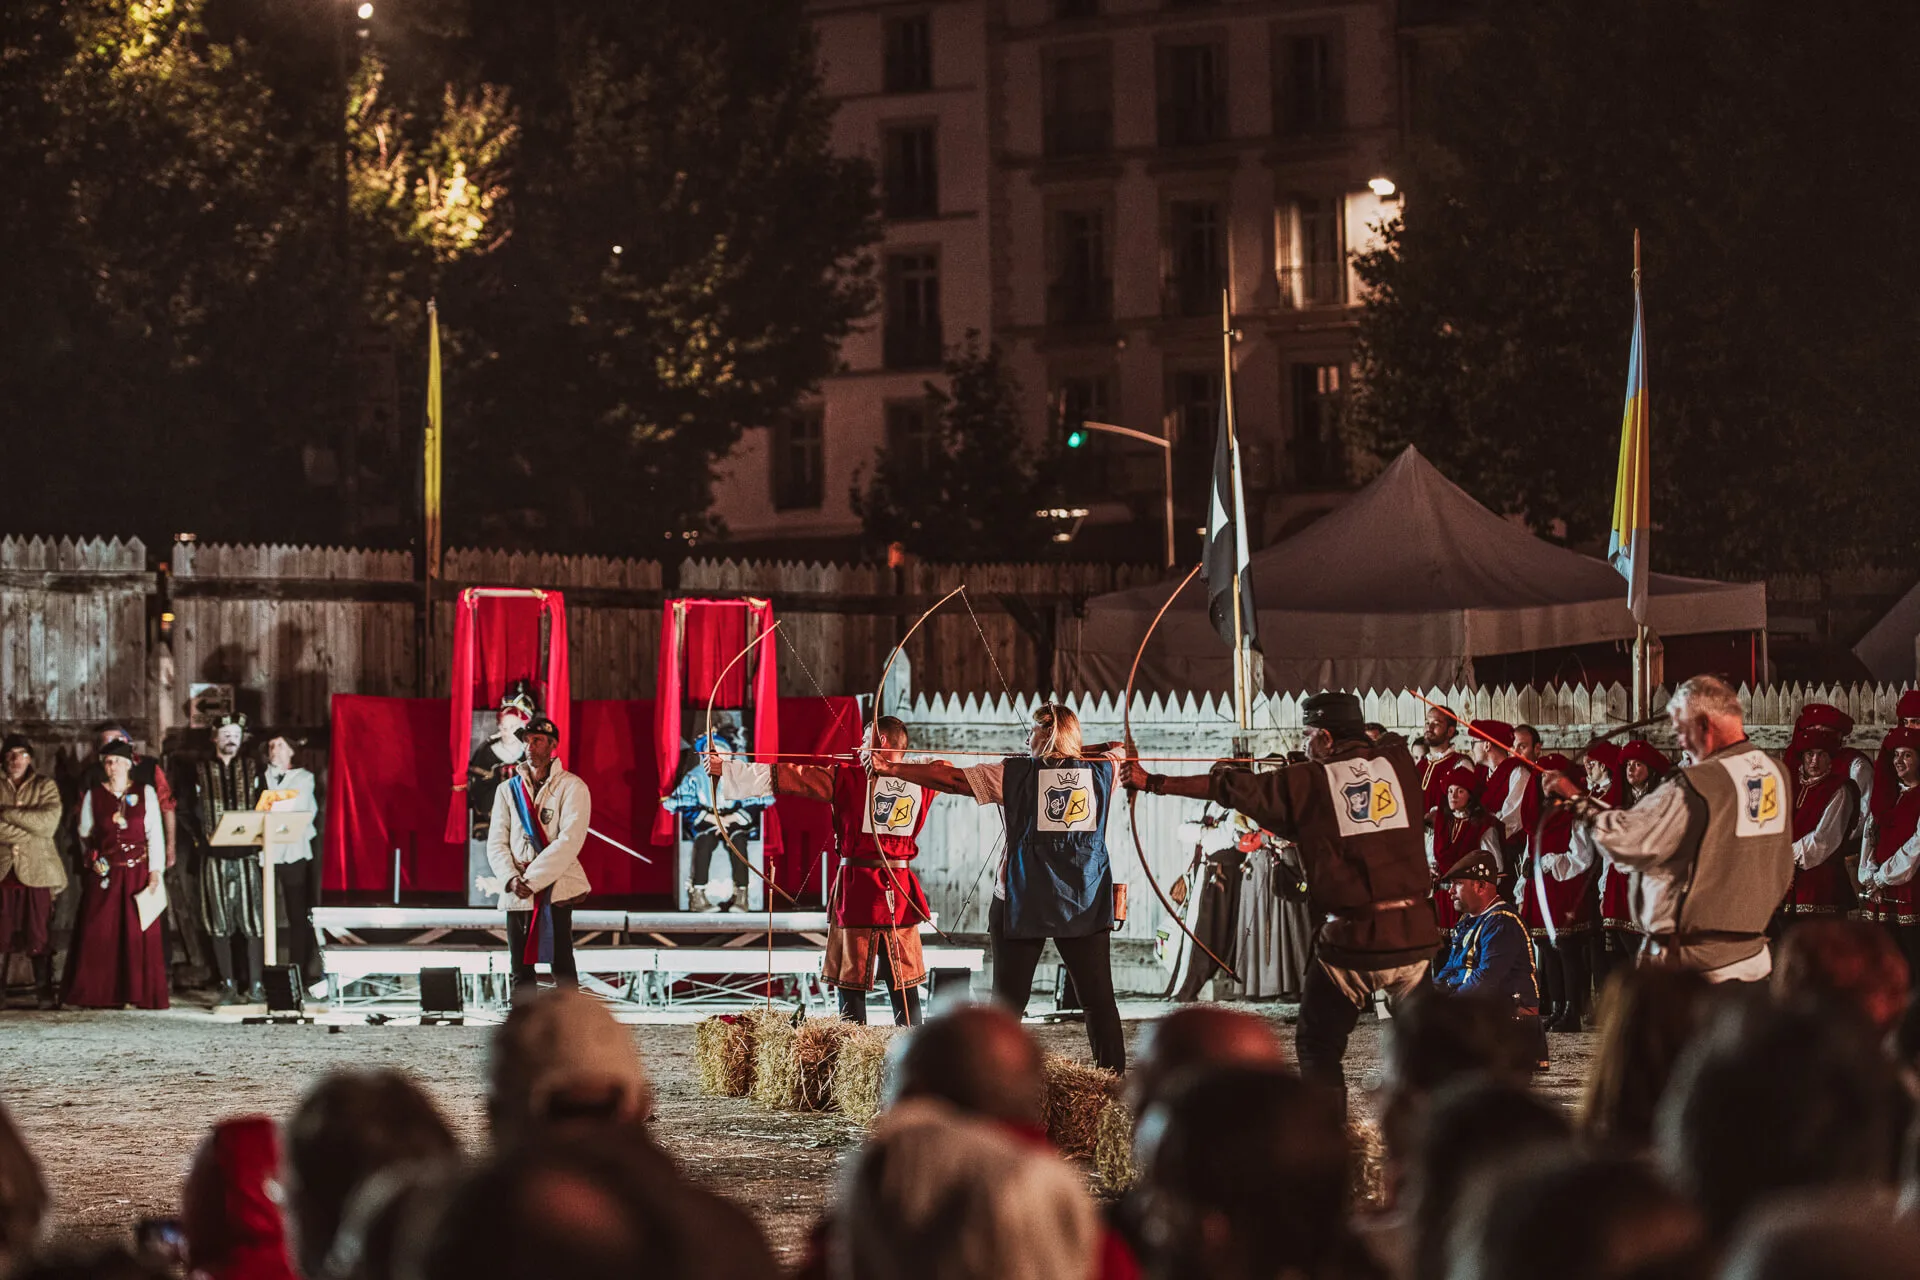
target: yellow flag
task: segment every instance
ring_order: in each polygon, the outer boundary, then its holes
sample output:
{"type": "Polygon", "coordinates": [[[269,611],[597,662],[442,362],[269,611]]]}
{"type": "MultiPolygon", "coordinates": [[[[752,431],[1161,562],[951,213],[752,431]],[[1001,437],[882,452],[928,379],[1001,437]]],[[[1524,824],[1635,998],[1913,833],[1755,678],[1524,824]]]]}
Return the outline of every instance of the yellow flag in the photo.
{"type": "Polygon", "coordinates": [[[1637,624],[1646,626],[1650,543],[1650,433],[1639,265],[1639,241],[1635,232],[1634,317],[1627,387],[1608,558],[1627,581],[1629,609],[1637,624]]]}
{"type": "Polygon", "coordinates": [[[423,506],[425,571],[429,583],[440,577],[442,564],[442,450],[444,429],[441,355],[436,302],[430,299],[428,306],[430,330],[426,422],[423,463],[423,506]]]}

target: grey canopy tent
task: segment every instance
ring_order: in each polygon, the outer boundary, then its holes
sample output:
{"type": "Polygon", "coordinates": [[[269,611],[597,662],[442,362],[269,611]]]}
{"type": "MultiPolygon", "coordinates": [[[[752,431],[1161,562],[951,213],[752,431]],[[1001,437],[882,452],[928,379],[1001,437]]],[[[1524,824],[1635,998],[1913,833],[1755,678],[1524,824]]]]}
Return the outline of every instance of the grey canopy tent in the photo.
{"type": "MultiPolygon", "coordinates": [[[[1486,509],[1409,446],[1383,473],[1329,514],[1295,535],[1253,555],[1251,565],[1267,689],[1435,687],[1473,682],[1473,658],[1633,638],[1624,580],[1605,562],[1538,539],[1521,526],[1486,509]]],[[[1077,626],[1067,628],[1057,653],[1056,684],[1063,689],[1120,691],[1145,631],[1172,583],[1127,589],[1091,599],[1077,626]]],[[[1161,692],[1225,690],[1231,685],[1231,653],[1209,626],[1204,591],[1196,584],[1170,609],[1143,657],[1138,689],[1161,692]]],[[[1765,584],[1733,583],[1651,574],[1649,626],[1660,635],[1765,630],[1765,584]]]]}

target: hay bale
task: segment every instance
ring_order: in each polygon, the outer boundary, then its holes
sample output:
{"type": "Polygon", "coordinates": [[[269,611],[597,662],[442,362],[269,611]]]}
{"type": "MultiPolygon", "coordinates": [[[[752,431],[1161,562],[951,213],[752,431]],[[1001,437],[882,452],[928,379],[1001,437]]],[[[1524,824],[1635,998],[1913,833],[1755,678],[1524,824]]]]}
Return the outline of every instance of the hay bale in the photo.
{"type": "Polygon", "coordinates": [[[768,1020],[763,1017],[756,1035],[753,1080],[751,1095],[756,1102],[768,1107],[792,1109],[796,1104],[794,1100],[798,1086],[799,1066],[795,1053],[796,1029],[786,1018],[768,1020]]]}
{"type": "Polygon", "coordinates": [[[809,1019],[796,1029],[793,1045],[795,1072],[793,1100],[797,1109],[808,1111],[826,1111],[832,1106],[832,1084],[837,1068],[839,1051],[855,1030],[854,1025],[836,1017],[809,1019]]]}
{"type": "Polygon", "coordinates": [[[884,1066],[888,1045],[899,1028],[849,1025],[838,1047],[831,1085],[831,1096],[834,1107],[854,1122],[867,1124],[880,1112],[884,1088],[884,1066]]]}
{"type": "Polygon", "coordinates": [[[1047,1136],[1058,1151],[1071,1158],[1090,1159],[1095,1156],[1099,1117],[1105,1106],[1117,1096],[1119,1078],[1115,1073],[1049,1053],[1045,1059],[1047,1136]]]}
{"type": "Polygon", "coordinates": [[[749,1014],[725,1014],[707,1018],[697,1024],[695,1034],[695,1055],[700,1091],[707,1096],[732,1097],[745,1096],[751,1088],[754,1071],[754,1042],[757,1024],[749,1014]]]}
{"type": "Polygon", "coordinates": [[[1125,1192],[1134,1182],[1136,1174],[1132,1158],[1133,1116],[1124,1103],[1117,1100],[1106,1103],[1097,1117],[1094,1159],[1095,1167],[1106,1190],[1115,1195],[1125,1192]]]}

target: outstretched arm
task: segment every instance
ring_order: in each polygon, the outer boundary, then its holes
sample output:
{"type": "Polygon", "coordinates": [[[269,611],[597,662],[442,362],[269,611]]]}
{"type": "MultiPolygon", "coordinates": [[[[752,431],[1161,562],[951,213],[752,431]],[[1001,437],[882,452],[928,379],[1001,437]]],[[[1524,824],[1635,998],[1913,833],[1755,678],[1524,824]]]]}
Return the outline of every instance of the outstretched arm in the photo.
{"type": "Polygon", "coordinates": [[[908,762],[887,763],[876,758],[874,773],[884,776],[892,776],[929,789],[954,794],[971,795],[975,792],[962,770],[946,761],[908,762]]]}

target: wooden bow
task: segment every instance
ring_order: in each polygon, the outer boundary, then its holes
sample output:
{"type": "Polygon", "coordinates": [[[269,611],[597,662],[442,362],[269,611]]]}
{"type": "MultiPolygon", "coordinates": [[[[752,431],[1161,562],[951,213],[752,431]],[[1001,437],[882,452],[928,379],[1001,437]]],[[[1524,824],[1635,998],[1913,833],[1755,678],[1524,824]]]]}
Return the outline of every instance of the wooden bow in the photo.
{"type": "MultiPolygon", "coordinates": [[[[1188,927],[1151,870],[1138,829],[1136,808],[1138,792],[1128,789],[1129,825],[1141,869],[1167,915],[1197,948],[1205,954],[1236,982],[1241,981],[1237,972],[1216,954],[1188,927]]],[[[1130,725],[1130,710],[1138,669],[1152,635],[1178,596],[1200,572],[1201,566],[1197,564],[1176,587],[1160,608],[1144,634],[1131,666],[1123,700],[1123,740],[1128,757],[1137,757],[1137,752],[1130,725]]]]}

